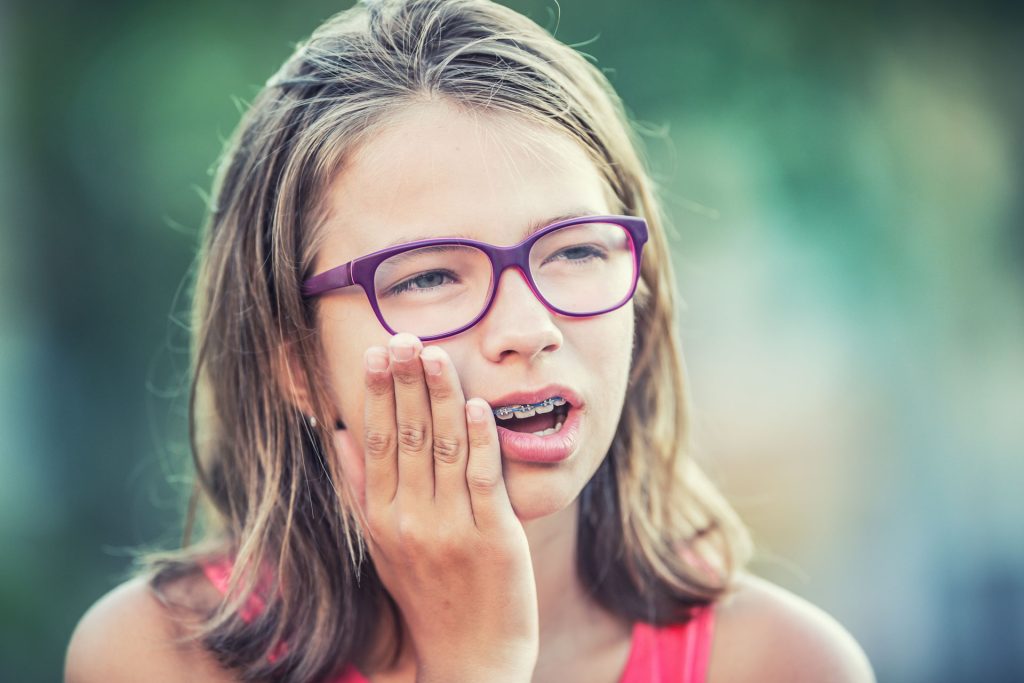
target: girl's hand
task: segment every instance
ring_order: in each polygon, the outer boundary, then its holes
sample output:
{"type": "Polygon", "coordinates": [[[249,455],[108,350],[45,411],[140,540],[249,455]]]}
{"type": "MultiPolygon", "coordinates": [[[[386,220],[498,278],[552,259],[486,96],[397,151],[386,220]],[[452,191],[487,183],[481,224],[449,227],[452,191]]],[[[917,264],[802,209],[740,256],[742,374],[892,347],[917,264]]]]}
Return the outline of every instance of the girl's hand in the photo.
{"type": "Polygon", "coordinates": [[[401,609],[417,653],[419,681],[530,680],[539,648],[536,588],[525,533],[510,504],[503,480],[498,438],[490,406],[480,398],[466,402],[452,361],[439,346],[424,348],[415,336],[400,333],[389,342],[390,355],[379,346],[366,351],[366,396],[364,430],[366,505],[369,550],[381,579],[401,609]]]}

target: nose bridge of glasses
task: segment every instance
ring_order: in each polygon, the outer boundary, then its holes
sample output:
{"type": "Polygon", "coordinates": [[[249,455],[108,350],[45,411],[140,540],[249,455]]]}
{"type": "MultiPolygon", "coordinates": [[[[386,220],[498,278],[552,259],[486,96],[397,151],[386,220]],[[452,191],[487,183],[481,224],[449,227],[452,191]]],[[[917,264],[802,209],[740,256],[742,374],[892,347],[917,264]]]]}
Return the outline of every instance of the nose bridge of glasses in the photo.
{"type": "Polygon", "coordinates": [[[529,246],[521,244],[507,247],[495,246],[491,245],[491,250],[490,257],[492,261],[496,280],[500,280],[502,275],[507,268],[517,266],[526,274],[529,269],[529,246]]]}
{"type": "Polygon", "coordinates": [[[493,266],[494,288],[494,297],[497,297],[500,284],[504,274],[509,268],[516,270],[530,291],[543,303],[543,300],[535,286],[530,272],[529,255],[529,246],[521,244],[516,246],[506,247],[492,247],[491,258],[493,266]]]}

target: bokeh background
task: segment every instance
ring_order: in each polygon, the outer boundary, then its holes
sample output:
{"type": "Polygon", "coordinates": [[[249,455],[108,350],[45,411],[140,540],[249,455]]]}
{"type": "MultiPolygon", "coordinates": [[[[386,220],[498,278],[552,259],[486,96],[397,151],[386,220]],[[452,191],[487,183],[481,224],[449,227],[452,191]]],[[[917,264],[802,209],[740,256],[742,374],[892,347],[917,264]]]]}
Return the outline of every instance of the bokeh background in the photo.
{"type": "MultiPolygon", "coordinates": [[[[638,121],[671,218],[679,284],[687,305],[682,323],[702,461],[745,516],[761,546],[755,569],[834,614],[862,643],[883,682],[1024,681],[1024,323],[1024,134],[1024,4],[986,0],[974,2],[626,2],[571,0],[510,3],[598,60],[638,121]]],[[[181,385],[187,365],[187,280],[215,161],[244,104],[304,35],[350,2],[88,2],[0,3],[0,681],[58,681],[67,640],[79,616],[128,571],[131,549],[172,544],[179,534],[185,431],[181,385]]]]}

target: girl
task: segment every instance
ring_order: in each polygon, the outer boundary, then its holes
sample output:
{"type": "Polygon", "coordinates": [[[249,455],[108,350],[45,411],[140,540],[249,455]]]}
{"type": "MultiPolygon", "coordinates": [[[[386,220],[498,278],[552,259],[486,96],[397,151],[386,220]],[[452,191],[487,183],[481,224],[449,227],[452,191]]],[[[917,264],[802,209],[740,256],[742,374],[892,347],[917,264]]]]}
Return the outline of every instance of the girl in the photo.
{"type": "Polygon", "coordinates": [[[687,404],[675,319],[674,284],[660,211],[616,97],[599,71],[532,22],[486,0],[385,0],[365,3],[326,22],[270,79],[241,122],[219,172],[194,295],[195,344],[191,423],[197,485],[188,527],[199,506],[200,540],[150,561],[148,570],[102,599],[82,620],[68,649],[67,681],[588,681],[868,681],[873,677],[861,650],[835,622],[797,598],[742,571],[750,550],[743,526],[687,454],[687,404]]]}

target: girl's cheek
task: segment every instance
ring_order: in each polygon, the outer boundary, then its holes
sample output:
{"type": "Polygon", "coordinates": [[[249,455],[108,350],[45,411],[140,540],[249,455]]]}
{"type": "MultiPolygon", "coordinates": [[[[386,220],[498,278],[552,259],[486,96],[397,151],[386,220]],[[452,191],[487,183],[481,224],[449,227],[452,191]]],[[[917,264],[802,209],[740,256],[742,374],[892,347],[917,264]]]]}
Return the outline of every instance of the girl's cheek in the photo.
{"type": "Polygon", "coordinates": [[[365,467],[362,449],[354,438],[350,429],[341,429],[333,431],[334,444],[341,460],[341,468],[344,476],[356,498],[361,510],[365,513],[366,509],[365,486],[365,467]]]}

